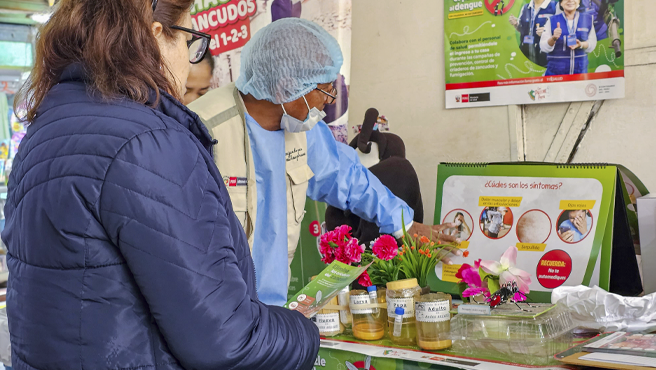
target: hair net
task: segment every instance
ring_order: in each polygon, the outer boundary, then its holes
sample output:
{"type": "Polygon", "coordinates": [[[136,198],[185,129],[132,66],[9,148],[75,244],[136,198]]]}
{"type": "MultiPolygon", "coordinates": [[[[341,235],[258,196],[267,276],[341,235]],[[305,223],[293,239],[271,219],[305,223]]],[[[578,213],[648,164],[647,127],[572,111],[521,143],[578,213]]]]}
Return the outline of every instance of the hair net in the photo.
{"type": "Polygon", "coordinates": [[[343,62],[343,57],[337,41],[321,27],[308,20],[293,18],[284,18],[268,25],[255,34],[242,50],[240,76],[235,84],[243,94],[249,94],[259,100],[265,100],[278,104],[286,103],[298,99],[316,88],[317,84],[335,81],[343,62]]]}

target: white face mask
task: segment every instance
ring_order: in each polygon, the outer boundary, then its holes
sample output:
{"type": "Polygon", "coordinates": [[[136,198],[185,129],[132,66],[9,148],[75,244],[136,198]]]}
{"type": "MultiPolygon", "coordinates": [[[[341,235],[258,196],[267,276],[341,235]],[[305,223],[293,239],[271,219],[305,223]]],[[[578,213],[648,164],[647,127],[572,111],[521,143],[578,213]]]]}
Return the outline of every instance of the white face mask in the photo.
{"type": "Polygon", "coordinates": [[[319,111],[316,107],[310,108],[308,103],[304,96],[303,97],[309,112],[307,117],[305,121],[301,121],[287,114],[286,110],[282,104],[284,114],[283,115],[281,121],[281,128],[286,131],[292,133],[297,133],[311,130],[314,126],[326,116],[326,113],[322,111],[319,111]]]}
{"type": "Polygon", "coordinates": [[[459,226],[463,223],[459,220],[456,220],[455,224],[458,226],[459,226]]]}

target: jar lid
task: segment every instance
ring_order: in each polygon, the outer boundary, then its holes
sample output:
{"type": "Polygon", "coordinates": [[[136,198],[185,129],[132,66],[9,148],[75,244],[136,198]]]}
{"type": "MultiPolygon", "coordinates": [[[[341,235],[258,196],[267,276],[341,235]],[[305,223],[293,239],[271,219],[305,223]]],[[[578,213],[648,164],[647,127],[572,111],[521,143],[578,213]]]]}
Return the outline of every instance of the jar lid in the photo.
{"type": "Polygon", "coordinates": [[[409,278],[411,279],[407,279],[389,282],[387,284],[387,289],[391,290],[395,290],[408,289],[415,287],[418,287],[418,283],[416,278],[409,278]]]}

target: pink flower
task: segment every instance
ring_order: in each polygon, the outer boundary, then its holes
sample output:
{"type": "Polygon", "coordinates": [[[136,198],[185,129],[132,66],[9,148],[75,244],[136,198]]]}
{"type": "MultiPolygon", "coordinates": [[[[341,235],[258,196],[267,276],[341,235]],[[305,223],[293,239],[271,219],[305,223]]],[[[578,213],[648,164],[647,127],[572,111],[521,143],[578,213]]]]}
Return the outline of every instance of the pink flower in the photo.
{"type": "Polygon", "coordinates": [[[351,263],[350,259],[349,258],[346,254],[346,248],[344,247],[341,247],[334,249],[334,255],[336,260],[345,264],[350,265],[351,263]]]}
{"type": "MultiPolygon", "coordinates": [[[[359,245],[357,239],[354,238],[349,240],[348,244],[344,247],[343,247],[345,255],[348,260],[348,264],[361,261],[361,255],[364,250],[364,245],[359,245]]],[[[340,249],[342,248],[337,248],[340,249]]]]}
{"type": "Polygon", "coordinates": [[[352,228],[347,225],[343,225],[338,227],[333,230],[333,232],[335,235],[336,244],[339,246],[345,245],[347,242],[353,238],[351,234],[351,232],[352,228]]]}
{"type": "Polygon", "coordinates": [[[517,283],[519,290],[527,295],[530,291],[529,285],[531,284],[531,275],[524,271],[515,267],[518,249],[514,246],[510,246],[501,257],[499,262],[495,261],[483,261],[479,264],[486,273],[499,276],[499,282],[500,286],[513,281],[517,283]]]}
{"type": "Polygon", "coordinates": [[[372,246],[372,250],[375,256],[380,259],[387,261],[392,260],[398,253],[398,245],[396,241],[393,236],[387,235],[383,235],[374,241],[372,246]]]}
{"type": "Polygon", "coordinates": [[[463,293],[463,297],[468,297],[475,296],[481,294],[485,295],[486,297],[490,295],[489,289],[487,287],[487,283],[482,280],[479,271],[481,261],[480,259],[476,261],[473,267],[471,265],[465,264],[461,267],[456,275],[459,278],[469,286],[463,293]]]}
{"type": "Polygon", "coordinates": [[[365,271],[360,276],[358,280],[358,283],[364,287],[368,287],[373,285],[370,279],[369,275],[367,271],[365,271]]]}
{"type": "Polygon", "coordinates": [[[321,261],[326,264],[330,264],[331,263],[335,260],[334,249],[328,244],[321,243],[320,246],[320,252],[322,256],[321,261]]]}

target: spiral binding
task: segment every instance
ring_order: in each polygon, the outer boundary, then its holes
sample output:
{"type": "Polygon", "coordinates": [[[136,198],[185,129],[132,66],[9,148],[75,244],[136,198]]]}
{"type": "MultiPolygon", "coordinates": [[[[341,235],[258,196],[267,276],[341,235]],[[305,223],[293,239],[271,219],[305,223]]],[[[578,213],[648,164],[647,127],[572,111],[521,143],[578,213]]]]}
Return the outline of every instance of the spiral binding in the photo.
{"type": "Polygon", "coordinates": [[[570,164],[559,164],[555,167],[559,168],[580,169],[605,169],[608,165],[608,163],[574,163],[570,164]]]}
{"type": "MultiPolygon", "coordinates": [[[[559,169],[563,168],[572,169],[604,169],[610,164],[606,163],[573,163],[569,164],[565,163],[532,162],[516,162],[511,164],[528,165],[555,165],[559,169]]],[[[440,164],[449,167],[460,167],[477,168],[481,168],[486,167],[492,163],[485,162],[475,162],[471,163],[461,162],[446,162],[440,164]]],[[[499,163],[498,164],[508,165],[511,163],[499,163]]]]}
{"type": "Polygon", "coordinates": [[[489,163],[484,162],[476,163],[468,163],[449,162],[445,163],[441,163],[441,164],[446,166],[447,167],[486,167],[489,163]]]}

